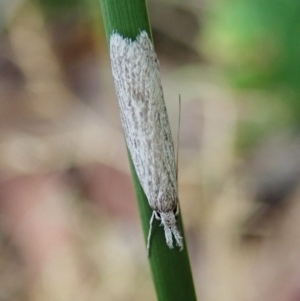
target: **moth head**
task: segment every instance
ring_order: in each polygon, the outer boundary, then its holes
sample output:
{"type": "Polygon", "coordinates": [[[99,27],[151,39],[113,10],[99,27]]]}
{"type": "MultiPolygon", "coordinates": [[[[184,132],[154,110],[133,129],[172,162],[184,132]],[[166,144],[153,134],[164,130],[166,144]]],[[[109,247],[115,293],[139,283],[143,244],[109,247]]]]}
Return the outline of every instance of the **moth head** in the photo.
{"type": "Polygon", "coordinates": [[[177,224],[176,223],[178,218],[177,219],[176,211],[175,212],[173,211],[175,210],[167,212],[162,212],[158,213],[160,219],[162,224],[167,227],[172,227],[177,224]]]}

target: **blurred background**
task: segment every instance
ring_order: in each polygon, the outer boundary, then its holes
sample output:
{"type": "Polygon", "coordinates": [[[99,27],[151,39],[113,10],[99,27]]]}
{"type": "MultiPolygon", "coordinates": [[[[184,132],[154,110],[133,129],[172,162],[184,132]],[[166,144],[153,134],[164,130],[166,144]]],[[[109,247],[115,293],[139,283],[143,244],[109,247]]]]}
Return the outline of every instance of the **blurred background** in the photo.
{"type": "MultiPolygon", "coordinates": [[[[0,301],[71,300],[103,300],[107,301],[156,300],[135,199],[111,72],[99,1],[93,0],[1,0],[0,5],[0,301]]],[[[177,135],[179,114],[181,118],[179,149],[179,181],[180,201],[198,299],[204,301],[270,301],[300,301],[300,188],[299,184],[300,168],[300,3],[295,0],[227,0],[201,1],[150,0],[148,5],[156,49],[161,65],[163,87],[175,143],[177,135]],[[178,94],[182,98],[182,108],[179,112],[178,94]]]]}

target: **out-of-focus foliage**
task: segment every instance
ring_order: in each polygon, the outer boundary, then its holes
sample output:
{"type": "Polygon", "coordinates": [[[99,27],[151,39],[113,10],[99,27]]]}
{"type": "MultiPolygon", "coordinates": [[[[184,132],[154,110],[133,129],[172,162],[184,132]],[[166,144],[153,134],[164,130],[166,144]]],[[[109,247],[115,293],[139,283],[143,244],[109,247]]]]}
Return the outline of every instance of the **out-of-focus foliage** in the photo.
{"type": "MultiPolygon", "coordinates": [[[[299,125],[300,121],[300,31],[299,23],[300,7],[300,1],[266,0],[229,0],[227,1],[218,1],[214,7],[206,28],[206,51],[217,67],[221,69],[234,88],[240,89],[244,92],[250,93],[246,98],[251,101],[252,110],[249,114],[251,121],[243,123],[239,131],[239,147],[249,146],[264,133],[276,128],[299,125]],[[260,96],[256,91],[264,91],[260,96]],[[255,96],[251,96],[255,90],[255,96]]],[[[245,94],[238,97],[244,99],[245,94]]]]}
{"type": "Polygon", "coordinates": [[[219,1],[214,12],[216,13],[211,20],[208,34],[211,44],[219,46],[209,48],[215,58],[221,65],[225,66],[234,83],[239,87],[260,88],[273,87],[278,84],[284,85],[297,91],[300,91],[300,31],[299,22],[300,4],[298,1],[266,0],[256,0],[252,1],[244,0],[239,1],[231,0],[229,1],[219,1]]]}
{"type": "MultiPolygon", "coordinates": [[[[0,5],[0,231],[0,299],[19,301],[60,300],[105,300],[116,301],[151,300],[155,298],[137,213],[111,72],[107,45],[102,24],[99,0],[1,0],[0,5]]],[[[201,1],[147,0],[155,46],[161,66],[162,83],[175,144],[178,127],[178,93],[182,100],[179,149],[179,187],[180,201],[199,300],[248,301],[299,300],[300,250],[299,214],[300,208],[299,172],[300,76],[300,5],[298,0],[227,0],[201,1]]]]}

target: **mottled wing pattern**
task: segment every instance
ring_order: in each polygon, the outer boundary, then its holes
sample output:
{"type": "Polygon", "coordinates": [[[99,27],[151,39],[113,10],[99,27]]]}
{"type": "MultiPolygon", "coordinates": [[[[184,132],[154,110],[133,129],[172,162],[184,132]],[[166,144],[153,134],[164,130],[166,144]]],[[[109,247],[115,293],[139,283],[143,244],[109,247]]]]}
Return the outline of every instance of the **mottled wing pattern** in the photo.
{"type": "Polygon", "coordinates": [[[121,119],[127,144],[138,176],[149,203],[154,212],[151,219],[147,245],[149,253],[153,217],[160,219],[164,227],[166,242],[169,247],[173,248],[173,234],[178,246],[183,249],[182,238],[177,227],[176,214],[178,210],[177,181],[174,148],[160,80],[159,64],[151,42],[146,32],[141,32],[134,42],[115,33],[110,37],[110,53],[114,80],[120,107],[121,119]]]}
{"type": "Polygon", "coordinates": [[[151,208],[159,212],[166,212],[174,210],[177,204],[177,183],[174,150],[171,133],[160,80],[159,64],[151,42],[146,32],[142,32],[138,37],[136,41],[125,39],[118,34],[112,34],[110,41],[110,49],[113,73],[120,107],[122,124],[125,132],[126,141],[134,163],[136,171],[151,208]]]}

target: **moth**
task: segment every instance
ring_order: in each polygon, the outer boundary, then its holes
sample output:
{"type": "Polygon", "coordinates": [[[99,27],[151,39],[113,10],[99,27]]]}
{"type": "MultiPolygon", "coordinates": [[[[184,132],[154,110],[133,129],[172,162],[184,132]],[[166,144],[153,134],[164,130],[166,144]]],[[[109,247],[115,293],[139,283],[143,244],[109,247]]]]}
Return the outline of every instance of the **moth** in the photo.
{"type": "Polygon", "coordinates": [[[159,63],[151,41],[145,31],[141,31],[135,41],[123,37],[117,33],[113,33],[110,38],[110,54],[112,70],[120,111],[121,121],[125,135],[125,139],[137,174],[150,206],[153,210],[147,242],[147,249],[149,255],[152,226],[154,219],[160,220],[163,227],[167,246],[173,249],[173,235],[178,246],[183,249],[183,240],[177,225],[177,216],[179,212],[178,195],[177,165],[172,137],[160,79],[159,63]]]}

